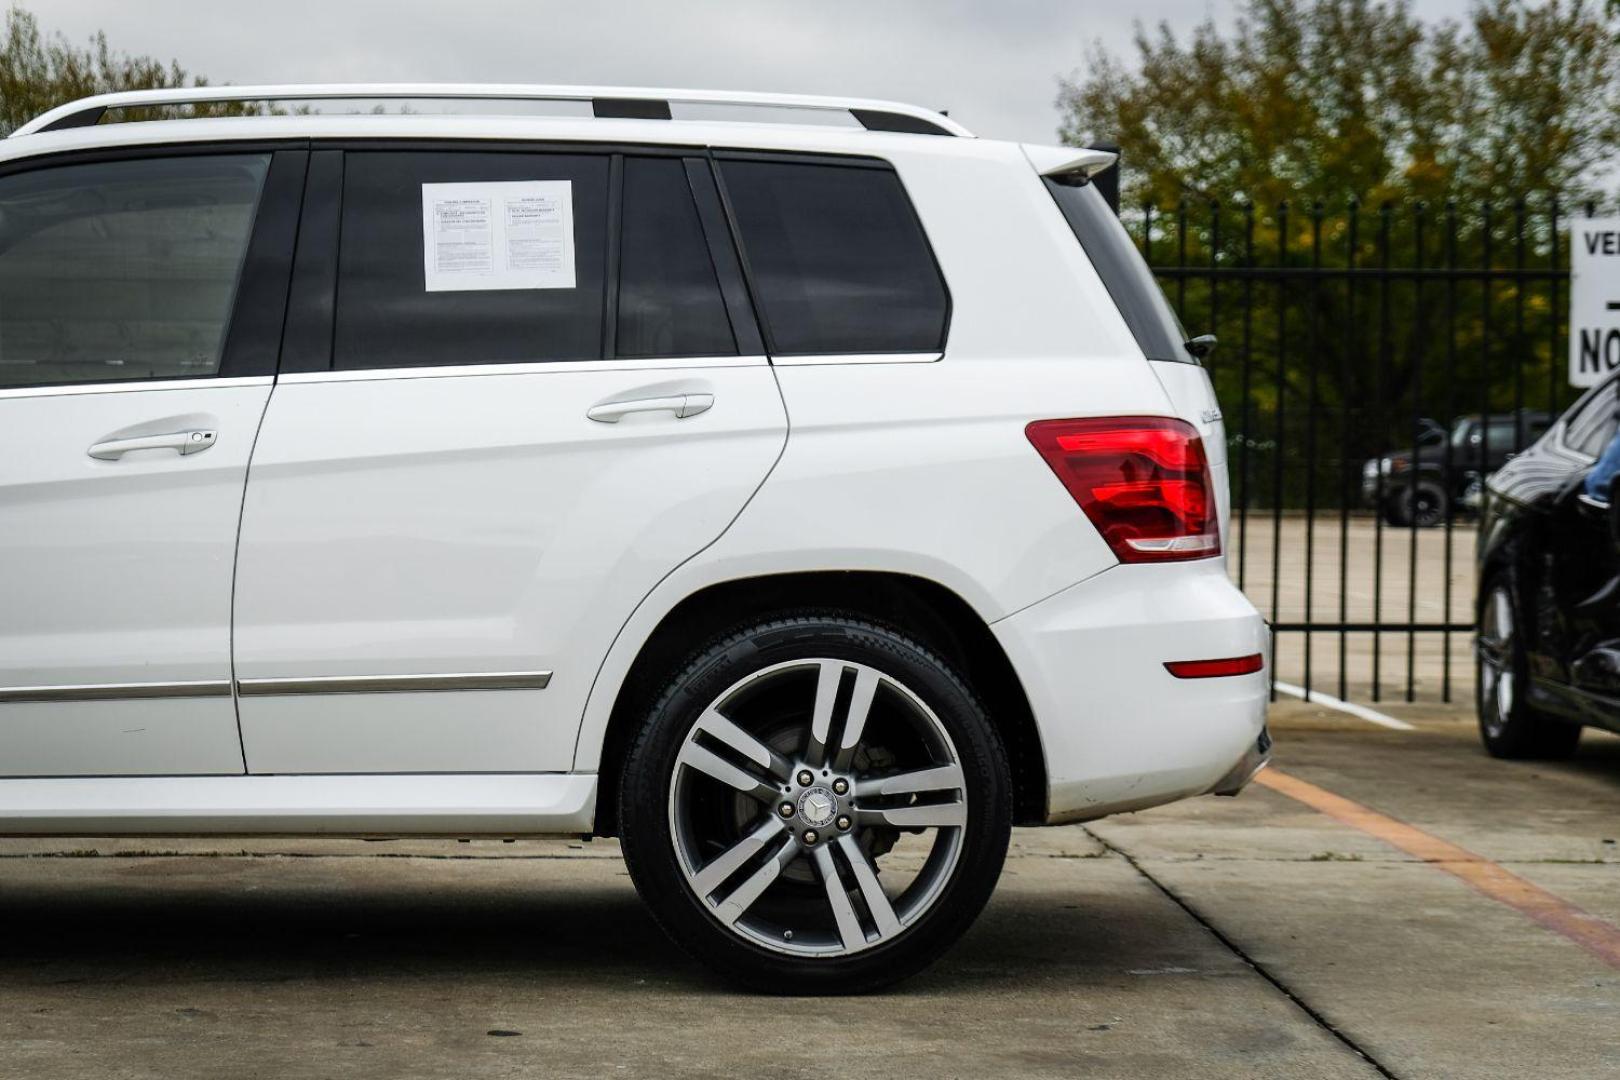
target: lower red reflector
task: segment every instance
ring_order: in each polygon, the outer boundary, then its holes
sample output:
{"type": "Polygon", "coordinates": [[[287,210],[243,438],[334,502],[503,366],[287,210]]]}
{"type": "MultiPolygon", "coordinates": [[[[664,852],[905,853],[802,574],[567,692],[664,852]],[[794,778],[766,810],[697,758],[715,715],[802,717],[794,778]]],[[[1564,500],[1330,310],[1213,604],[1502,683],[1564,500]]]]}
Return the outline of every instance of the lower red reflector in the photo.
{"type": "Polygon", "coordinates": [[[1164,666],[1173,675],[1179,678],[1205,678],[1251,674],[1263,669],[1263,655],[1257,653],[1241,657],[1192,661],[1166,662],[1164,666]]]}

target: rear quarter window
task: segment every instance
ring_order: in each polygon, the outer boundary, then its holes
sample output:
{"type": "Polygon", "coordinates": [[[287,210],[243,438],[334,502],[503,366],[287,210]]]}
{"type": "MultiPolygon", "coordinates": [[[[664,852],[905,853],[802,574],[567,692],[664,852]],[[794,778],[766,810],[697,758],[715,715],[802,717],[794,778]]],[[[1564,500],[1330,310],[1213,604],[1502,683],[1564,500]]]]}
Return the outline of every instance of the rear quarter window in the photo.
{"type": "Polygon", "coordinates": [[[943,349],[949,312],[948,293],[921,225],[896,173],[882,164],[725,160],[720,166],[774,354],[801,355],[935,352],[943,349]]]}

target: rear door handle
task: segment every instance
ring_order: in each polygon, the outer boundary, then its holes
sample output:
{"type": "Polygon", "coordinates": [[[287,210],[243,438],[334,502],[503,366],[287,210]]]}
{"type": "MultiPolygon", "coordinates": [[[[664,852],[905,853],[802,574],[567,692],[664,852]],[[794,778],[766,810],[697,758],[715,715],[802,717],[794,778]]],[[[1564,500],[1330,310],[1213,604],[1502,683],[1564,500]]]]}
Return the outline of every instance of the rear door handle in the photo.
{"type": "Polygon", "coordinates": [[[617,423],[626,415],[645,412],[673,412],[679,420],[707,411],[713,406],[714,398],[713,394],[702,393],[654,397],[605,403],[591,408],[586,412],[589,419],[604,423],[617,423]]]}
{"type": "Polygon", "coordinates": [[[173,449],[183,456],[202,452],[215,444],[217,432],[211,429],[194,429],[183,431],[102,441],[92,445],[87,451],[90,457],[100,460],[116,461],[129,452],[154,449],[173,449]]]}

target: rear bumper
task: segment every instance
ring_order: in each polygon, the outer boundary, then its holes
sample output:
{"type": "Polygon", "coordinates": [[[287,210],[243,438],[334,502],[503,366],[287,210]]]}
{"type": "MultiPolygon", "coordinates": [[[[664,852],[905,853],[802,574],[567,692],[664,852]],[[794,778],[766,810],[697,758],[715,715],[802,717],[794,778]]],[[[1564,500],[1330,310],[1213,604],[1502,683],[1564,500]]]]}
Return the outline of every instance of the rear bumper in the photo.
{"type": "Polygon", "coordinates": [[[1264,726],[1255,743],[1224,777],[1214,785],[1209,793],[1218,796],[1234,796],[1240,793],[1270,761],[1272,742],[1268,731],[1264,726]]]}
{"type": "Polygon", "coordinates": [[[1016,669],[1035,715],[1048,775],[1047,822],[1052,824],[1089,819],[1210,792],[1236,793],[1269,757],[1269,739],[1263,740],[1268,689],[1267,672],[1205,679],[1178,679],[1165,670],[1165,662],[1270,654],[1269,631],[1257,611],[1226,577],[1224,558],[1174,564],[1117,566],[996,623],[992,627],[1016,669]]]}

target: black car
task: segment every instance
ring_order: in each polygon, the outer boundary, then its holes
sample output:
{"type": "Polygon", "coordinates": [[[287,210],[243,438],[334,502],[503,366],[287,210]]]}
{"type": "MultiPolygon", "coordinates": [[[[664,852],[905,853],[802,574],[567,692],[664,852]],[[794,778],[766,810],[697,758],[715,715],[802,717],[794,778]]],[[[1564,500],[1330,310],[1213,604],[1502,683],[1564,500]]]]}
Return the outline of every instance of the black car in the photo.
{"type": "Polygon", "coordinates": [[[1521,448],[1539,439],[1553,422],[1550,413],[1520,409],[1509,413],[1488,415],[1483,423],[1478,415],[1457,418],[1449,431],[1433,420],[1422,419],[1416,447],[1366,461],[1363,469],[1362,496],[1364,504],[1377,509],[1391,525],[1431,527],[1444,522],[1449,503],[1454,512],[1472,509],[1466,494],[1485,476],[1502,467],[1521,448]]]}
{"type": "Polygon", "coordinates": [[[1479,542],[1477,701],[1482,738],[1489,752],[1500,757],[1563,757],[1574,751],[1584,724],[1620,731],[1620,499],[1596,500],[1585,494],[1585,478],[1616,432],[1617,381],[1612,379],[1587,393],[1534,445],[1508,462],[1489,479],[1479,542]]]}

